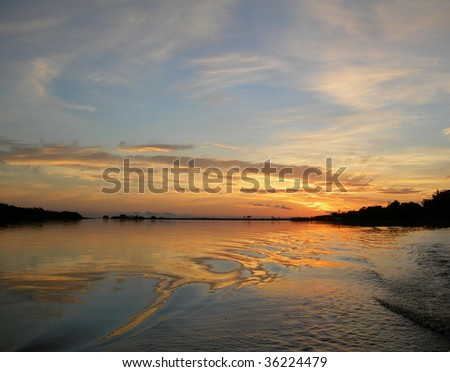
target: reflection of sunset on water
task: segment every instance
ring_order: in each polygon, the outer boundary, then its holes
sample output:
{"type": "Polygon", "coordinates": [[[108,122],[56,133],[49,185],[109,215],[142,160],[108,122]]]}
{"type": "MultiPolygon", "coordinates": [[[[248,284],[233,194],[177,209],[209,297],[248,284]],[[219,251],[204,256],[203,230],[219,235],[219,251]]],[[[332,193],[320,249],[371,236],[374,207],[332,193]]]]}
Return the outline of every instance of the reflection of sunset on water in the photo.
{"type": "MultiPolygon", "coordinates": [[[[44,247],[48,257],[37,265],[29,266],[26,271],[1,273],[0,277],[9,290],[29,295],[36,301],[81,302],[77,295],[89,292],[93,281],[100,280],[108,273],[113,273],[119,277],[123,271],[129,276],[155,279],[159,282],[155,289],[157,295],[146,308],[141,310],[127,323],[109,334],[107,338],[119,335],[142,323],[163,307],[175,290],[184,285],[194,283],[205,283],[213,290],[231,287],[238,289],[250,285],[264,285],[284,275],[270,270],[270,265],[274,264],[296,270],[305,267],[344,268],[344,264],[326,257],[333,253],[321,245],[323,237],[320,225],[314,226],[314,232],[307,241],[303,241],[290,231],[278,231],[278,223],[265,223],[242,227],[240,222],[231,222],[235,235],[244,230],[250,230],[251,234],[257,233],[257,238],[233,239],[227,227],[215,222],[206,222],[204,229],[213,228],[212,233],[219,239],[211,240],[204,235],[192,232],[192,222],[170,222],[156,223],[146,222],[139,224],[127,223],[134,232],[125,237],[119,233],[123,223],[116,221],[98,224],[103,228],[99,231],[93,230],[85,239],[87,244],[80,252],[78,247],[71,247],[71,237],[64,233],[58,234],[57,225],[51,231],[42,226],[38,231],[48,239],[54,242],[55,246],[44,247]],[[228,271],[217,270],[208,263],[212,260],[237,263],[238,268],[228,271]],[[177,231],[177,244],[172,244],[172,239],[165,234],[175,224],[177,231]],[[109,242],[115,244],[104,251],[104,234],[111,234],[109,242]],[[68,244],[69,251],[63,251],[68,244]],[[102,258],[97,257],[102,252],[102,258]]],[[[77,226],[73,225],[72,233],[76,236],[77,226]]],[[[301,232],[308,225],[297,226],[301,232]]],[[[20,239],[27,239],[23,231],[20,239]]],[[[26,230],[31,235],[37,230],[26,230]]],[[[40,249],[31,245],[30,249],[40,249]]],[[[291,224],[290,229],[297,227],[291,224]]]]}
{"type": "MultiPolygon", "coordinates": [[[[314,247],[320,243],[320,233],[317,233],[317,241],[307,241],[307,249],[302,248],[300,242],[286,239],[293,234],[276,231],[270,233],[271,226],[277,226],[276,223],[255,224],[249,229],[258,231],[258,239],[234,239],[228,235],[229,230],[223,228],[220,223],[210,222],[205,224],[218,229],[215,234],[223,240],[208,243],[204,236],[192,234],[192,222],[169,222],[169,226],[176,223],[179,243],[175,245],[169,245],[172,240],[163,234],[169,227],[162,223],[145,223],[141,225],[130,225],[135,233],[123,238],[115,233],[117,222],[110,222],[108,226],[102,222],[107,231],[113,235],[117,251],[114,246],[108,246],[106,257],[100,260],[96,257],[104,237],[93,230],[91,235],[85,239],[89,245],[83,248],[83,252],[70,251],[66,252],[71,261],[66,263],[62,248],[71,240],[66,234],[58,236],[57,229],[53,229],[49,238],[57,244],[58,251],[53,251],[52,247],[45,247],[50,251],[49,262],[44,261],[26,271],[2,273],[0,277],[9,290],[29,294],[35,301],[80,302],[77,294],[89,292],[92,281],[100,280],[108,273],[114,273],[120,277],[120,272],[126,272],[128,276],[157,279],[158,283],[155,289],[157,295],[149,305],[140,311],[125,325],[111,333],[107,338],[119,335],[143,322],[162,307],[175,290],[183,285],[193,283],[205,283],[213,290],[229,287],[240,288],[250,285],[261,285],[276,280],[281,274],[270,270],[268,264],[276,264],[292,269],[300,269],[305,266],[314,267],[342,267],[341,263],[327,260],[325,256],[330,253],[323,249],[314,247]],[[212,260],[237,263],[238,268],[227,272],[219,271],[208,263],[212,260]]],[[[46,230],[43,226],[38,232],[46,234],[46,230]]],[[[236,233],[242,229],[238,221],[236,233]]],[[[36,231],[31,229],[27,231],[31,234],[36,231]]],[[[72,233],[76,234],[76,225],[72,233]]]]}
{"type": "MultiPolygon", "coordinates": [[[[115,345],[144,331],[157,336],[161,326],[177,321],[180,316],[187,321],[193,316],[184,306],[192,301],[200,303],[195,311],[212,311],[245,293],[248,301],[229,311],[257,311],[253,306],[263,307],[278,304],[288,310],[289,317],[300,316],[314,323],[315,316],[326,317],[321,321],[336,332],[343,331],[333,322],[332,317],[358,319],[361,332],[367,327],[368,312],[373,312],[382,307],[376,300],[384,276],[400,273],[391,261],[398,254],[398,262],[405,261],[402,252],[392,248],[393,241],[402,238],[415,229],[393,228],[361,228],[312,223],[231,221],[97,221],[68,224],[53,224],[2,229],[4,243],[1,249],[0,280],[3,293],[18,303],[33,304],[42,308],[43,314],[58,314],[62,321],[69,314],[85,317],[86,322],[94,321],[100,314],[111,313],[96,335],[98,345],[115,345]],[[178,300],[185,291],[198,293],[190,299],[178,300]],[[376,272],[377,264],[389,270],[382,274],[376,272]],[[380,253],[384,248],[389,250],[389,259],[380,253]],[[199,305],[214,299],[215,305],[199,305]],[[252,305],[265,300],[266,304],[252,305]],[[48,308],[59,308],[49,312],[48,308]]],[[[287,324],[295,324],[296,320],[292,318],[287,324]]],[[[233,321],[243,318],[241,313],[233,321]]],[[[204,326],[210,323],[205,317],[204,326]]]]}

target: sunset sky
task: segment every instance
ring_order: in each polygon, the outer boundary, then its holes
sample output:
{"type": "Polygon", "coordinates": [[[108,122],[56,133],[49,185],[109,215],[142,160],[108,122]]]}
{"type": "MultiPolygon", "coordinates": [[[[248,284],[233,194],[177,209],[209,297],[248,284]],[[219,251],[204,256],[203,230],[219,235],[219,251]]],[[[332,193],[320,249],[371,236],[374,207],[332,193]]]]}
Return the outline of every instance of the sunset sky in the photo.
{"type": "MultiPolygon", "coordinates": [[[[308,216],[378,204],[384,205],[394,200],[419,202],[437,189],[450,189],[450,0],[332,1],[302,0],[264,1],[203,0],[119,1],[15,1],[0,3],[0,202],[27,207],[37,206],[55,210],[76,210],[86,216],[121,213],[167,216],[308,216]],[[155,167],[155,177],[159,177],[158,168],[170,166],[175,159],[198,159],[199,165],[224,169],[234,166],[253,167],[269,159],[278,166],[325,168],[325,157],[332,157],[334,168],[347,167],[341,179],[348,192],[294,193],[199,193],[138,194],[135,182],[129,195],[100,193],[102,186],[109,186],[100,178],[105,167],[122,167],[122,158],[130,158],[133,166],[155,167]]],[[[323,186],[321,177],[314,181],[323,186]]]]}

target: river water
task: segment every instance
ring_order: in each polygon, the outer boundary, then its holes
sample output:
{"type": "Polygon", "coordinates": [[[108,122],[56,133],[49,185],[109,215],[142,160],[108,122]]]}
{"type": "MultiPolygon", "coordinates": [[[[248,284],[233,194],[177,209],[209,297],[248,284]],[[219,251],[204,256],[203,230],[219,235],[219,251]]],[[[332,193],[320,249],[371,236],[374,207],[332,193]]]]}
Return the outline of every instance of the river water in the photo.
{"type": "Polygon", "coordinates": [[[24,225],[0,227],[0,350],[86,351],[450,351],[450,229],[352,227],[315,223],[296,223],[284,221],[151,221],[83,220],[78,222],[24,225]]]}

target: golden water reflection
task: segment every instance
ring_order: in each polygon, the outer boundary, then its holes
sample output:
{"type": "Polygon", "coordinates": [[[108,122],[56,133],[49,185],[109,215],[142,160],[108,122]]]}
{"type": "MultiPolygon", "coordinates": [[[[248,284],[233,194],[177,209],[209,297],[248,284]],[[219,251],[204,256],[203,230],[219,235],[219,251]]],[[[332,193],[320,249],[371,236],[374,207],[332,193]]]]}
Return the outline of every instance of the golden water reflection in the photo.
{"type": "Polygon", "coordinates": [[[84,221],[78,224],[60,225],[56,224],[3,229],[1,233],[2,244],[1,248],[0,281],[3,289],[8,292],[25,295],[32,301],[64,303],[82,303],[81,295],[90,292],[94,283],[103,279],[106,275],[113,274],[117,281],[133,278],[150,278],[156,280],[155,295],[144,308],[106,335],[103,339],[109,339],[123,334],[140,325],[165,306],[174,292],[182,286],[195,283],[206,284],[212,291],[229,287],[234,290],[249,286],[260,286],[276,281],[289,273],[304,268],[343,269],[356,265],[350,258],[358,259],[358,245],[355,241],[354,231],[350,228],[343,229],[328,225],[282,222],[159,221],[155,222],[147,221],[84,221]],[[346,250],[346,260],[341,259],[341,250],[346,250]],[[346,248],[349,241],[353,242],[351,252],[346,248]]]}

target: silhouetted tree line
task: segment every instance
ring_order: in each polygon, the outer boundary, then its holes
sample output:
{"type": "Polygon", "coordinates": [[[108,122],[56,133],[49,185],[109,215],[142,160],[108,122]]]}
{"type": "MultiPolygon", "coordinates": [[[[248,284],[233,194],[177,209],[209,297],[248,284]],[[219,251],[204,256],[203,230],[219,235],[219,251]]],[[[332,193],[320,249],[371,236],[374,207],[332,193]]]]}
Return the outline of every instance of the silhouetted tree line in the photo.
{"type": "MultiPolygon", "coordinates": [[[[142,216],[136,215],[131,215],[121,214],[118,216],[114,216],[110,218],[112,219],[129,220],[142,220],[146,219],[142,216]]],[[[105,219],[105,215],[103,218],[105,219]]],[[[152,216],[153,218],[155,217],[153,216],[152,216]]]]}
{"type": "Polygon", "coordinates": [[[57,220],[79,220],[83,218],[83,216],[76,212],[71,212],[67,211],[57,212],[53,211],[45,210],[41,208],[26,208],[18,207],[6,204],[0,203],[0,223],[9,223],[27,221],[34,221],[57,220]]]}
{"type": "Polygon", "coordinates": [[[411,202],[401,203],[397,201],[390,203],[385,207],[379,206],[374,206],[364,207],[357,211],[352,211],[341,213],[333,213],[330,215],[313,217],[312,220],[321,221],[340,221],[344,223],[363,224],[413,224],[420,225],[425,224],[450,226],[450,190],[441,191],[437,190],[430,199],[424,199],[421,204],[411,202]]]}

